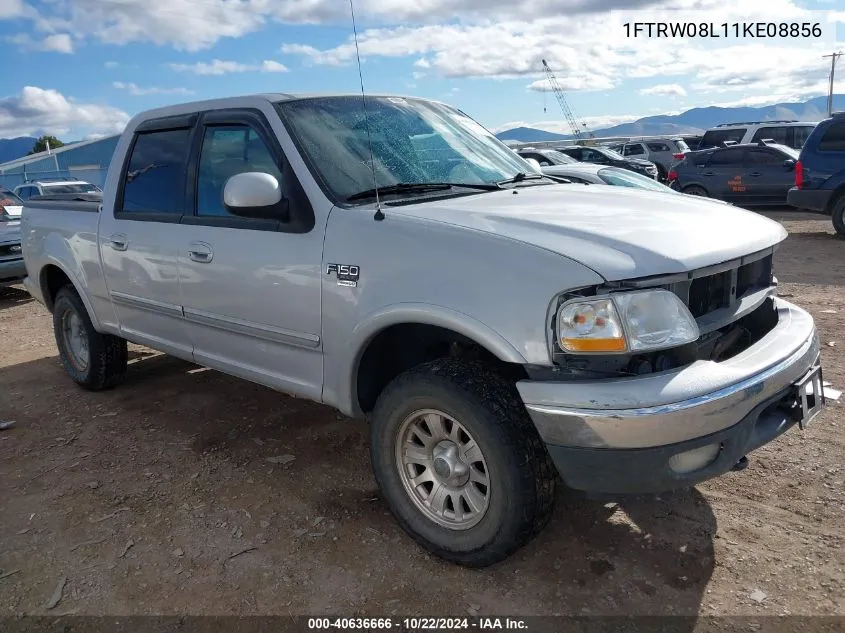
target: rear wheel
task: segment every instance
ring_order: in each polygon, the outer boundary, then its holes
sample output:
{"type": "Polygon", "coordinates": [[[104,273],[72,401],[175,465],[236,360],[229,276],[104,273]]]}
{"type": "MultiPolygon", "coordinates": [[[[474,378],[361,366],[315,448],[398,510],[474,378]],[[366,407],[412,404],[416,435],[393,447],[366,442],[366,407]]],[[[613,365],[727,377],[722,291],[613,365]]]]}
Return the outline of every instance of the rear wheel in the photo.
{"type": "Polygon", "coordinates": [[[85,388],[94,391],[102,390],[115,386],[125,379],[128,357],[127,344],[125,340],[114,336],[100,333],[95,330],[84,304],[74,288],[69,285],[59,290],[54,301],[53,312],[53,320],[54,332],[62,364],[73,380],[85,388]]]}
{"type": "Polygon", "coordinates": [[[689,195],[704,197],[709,197],[708,192],[702,187],[696,185],[692,185],[683,189],[682,192],[689,195]]]}
{"type": "Polygon", "coordinates": [[[837,233],[840,237],[845,238],[845,194],[842,194],[833,206],[832,213],[832,219],[833,225],[837,233]]]}
{"type": "Polygon", "coordinates": [[[380,395],[372,416],[372,459],[375,476],[390,509],[404,530],[429,551],[451,562],[479,568],[502,560],[529,541],[549,520],[554,502],[555,469],[513,386],[484,365],[444,359],[416,367],[393,380],[380,395]]]}

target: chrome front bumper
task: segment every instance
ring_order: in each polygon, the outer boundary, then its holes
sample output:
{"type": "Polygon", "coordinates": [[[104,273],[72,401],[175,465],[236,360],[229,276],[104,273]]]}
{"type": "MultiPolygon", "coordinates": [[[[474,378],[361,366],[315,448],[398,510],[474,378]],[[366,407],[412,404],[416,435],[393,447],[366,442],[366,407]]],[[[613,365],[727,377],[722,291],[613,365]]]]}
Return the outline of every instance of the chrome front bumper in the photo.
{"type": "Polygon", "coordinates": [[[737,425],[754,411],[801,379],[819,358],[819,342],[812,317],[805,311],[781,299],[775,299],[779,320],[775,328],[749,349],[724,362],[700,361],[678,370],[635,377],[581,382],[549,382],[519,381],[517,387],[530,416],[546,444],[564,447],[598,449],[640,449],[677,444],[711,435],[737,425]]]}

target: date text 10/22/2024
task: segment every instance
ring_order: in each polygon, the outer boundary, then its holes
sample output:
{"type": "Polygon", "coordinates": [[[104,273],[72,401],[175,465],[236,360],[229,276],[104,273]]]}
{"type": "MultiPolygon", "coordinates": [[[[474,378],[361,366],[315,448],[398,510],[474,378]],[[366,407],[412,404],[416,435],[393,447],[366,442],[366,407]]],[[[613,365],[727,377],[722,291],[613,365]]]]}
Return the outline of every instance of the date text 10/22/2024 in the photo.
{"type": "Polygon", "coordinates": [[[308,630],[351,630],[362,629],[371,631],[378,630],[421,631],[448,631],[479,630],[521,630],[526,631],[528,627],[526,621],[520,618],[482,617],[467,618],[463,617],[454,618],[432,617],[408,617],[404,618],[308,618],[308,630]]]}

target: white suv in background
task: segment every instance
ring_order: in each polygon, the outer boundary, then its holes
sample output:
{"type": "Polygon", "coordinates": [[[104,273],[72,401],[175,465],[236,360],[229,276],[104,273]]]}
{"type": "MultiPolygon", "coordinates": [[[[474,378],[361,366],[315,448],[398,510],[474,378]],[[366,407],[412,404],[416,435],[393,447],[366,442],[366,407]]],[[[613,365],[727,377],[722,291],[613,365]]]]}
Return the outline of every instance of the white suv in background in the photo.
{"type": "Polygon", "coordinates": [[[743,122],[722,124],[707,130],[702,138],[698,149],[704,149],[721,146],[724,142],[734,142],[738,144],[756,143],[760,141],[770,139],[778,144],[800,150],[817,123],[813,122],[802,122],[795,120],[743,122]]]}
{"type": "Polygon", "coordinates": [[[45,179],[27,182],[14,188],[14,193],[20,198],[25,201],[30,199],[34,196],[52,194],[72,194],[101,192],[102,188],[87,182],[75,179],[61,178],[63,179],[45,179]]]}

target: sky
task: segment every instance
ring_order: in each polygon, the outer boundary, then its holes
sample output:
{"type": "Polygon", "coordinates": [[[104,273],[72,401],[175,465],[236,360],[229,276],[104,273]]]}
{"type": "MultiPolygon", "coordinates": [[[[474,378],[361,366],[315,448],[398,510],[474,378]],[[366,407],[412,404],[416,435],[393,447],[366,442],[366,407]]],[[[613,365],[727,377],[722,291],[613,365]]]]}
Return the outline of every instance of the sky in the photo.
{"type": "MultiPolygon", "coordinates": [[[[765,105],[826,95],[830,61],[821,56],[845,48],[845,0],[381,0],[353,0],[365,91],[421,96],[452,103],[493,131],[521,125],[568,133],[568,125],[543,73],[542,60],[547,59],[577,119],[594,129],[660,113],[674,113],[706,105],[765,105]],[[647,37],[644,31],[634,36],[633,23],[713,24],[720,37],[647,37]],[[751,37],[742,25],[755,22],[808,24],[809,37],[764,37],[751,37]]],[[[358,92],[360,88],[349,1],[343,0],[0,0],[0,138],[51,133],[66,141],[118,133],[133,114],[149,108],[185,101],[262,92],[358,92]]],[[[836,92],[845,94],[845,55],[837,70],[836,92]]]]}

